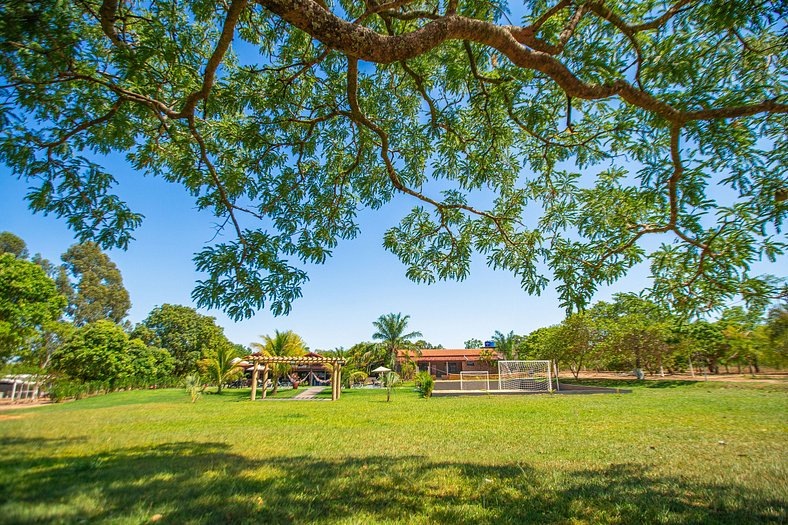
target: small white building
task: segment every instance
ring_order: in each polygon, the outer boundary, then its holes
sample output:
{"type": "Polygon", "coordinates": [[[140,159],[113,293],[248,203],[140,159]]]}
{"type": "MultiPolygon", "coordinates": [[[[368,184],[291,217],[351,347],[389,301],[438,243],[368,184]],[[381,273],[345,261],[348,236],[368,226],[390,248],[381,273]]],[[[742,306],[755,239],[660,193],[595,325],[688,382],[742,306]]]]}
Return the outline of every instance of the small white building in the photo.
{"type": "Polygon", "coordinates": [[[39,386],[40,388],[39,376],[31,374],[17,374],[4,376],[0,378],[0,399],[14,401],[37,399],[40,395],[39,386]]]}

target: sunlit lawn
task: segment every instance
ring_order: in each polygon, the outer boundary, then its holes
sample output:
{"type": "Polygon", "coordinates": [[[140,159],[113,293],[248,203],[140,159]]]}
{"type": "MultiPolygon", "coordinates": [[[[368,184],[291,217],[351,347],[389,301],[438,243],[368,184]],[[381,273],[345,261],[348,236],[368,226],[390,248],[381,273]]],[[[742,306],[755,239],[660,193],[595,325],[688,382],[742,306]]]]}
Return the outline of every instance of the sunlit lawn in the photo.
{"type": "Polygon", "coordinates": [[[0,413],[0,523],[143,523],[158,517],[158,523],[654,523],[749,523],[785,521],[788,494],[788,390],[785,385],[661,384],[634,385],[632,395],[460,397],[421,400],[409,387],[396,390],[392,403],[385,403],[385,390],[346,390],[339,402],[248,401],[248,390],[205,396],[193,406],[179,390],[125,392],[31,410],[0,413]]]}

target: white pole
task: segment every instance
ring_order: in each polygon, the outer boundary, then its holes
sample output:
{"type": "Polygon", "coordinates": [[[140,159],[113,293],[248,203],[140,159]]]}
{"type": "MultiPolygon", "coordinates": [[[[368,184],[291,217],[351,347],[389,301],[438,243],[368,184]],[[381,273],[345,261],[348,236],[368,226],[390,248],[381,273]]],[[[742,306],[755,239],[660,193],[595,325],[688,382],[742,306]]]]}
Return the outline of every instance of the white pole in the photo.
{"type": "Polygon", "coordinates": [[[14,376],[12,382],[13,380],[12,386],[11,401],[13,404],[15,400],[16,388],[17,384],[16,377],[14,376]]]}
{"type": "Polygon", "coordinates": [[[497,364],[498,368],[498,390],[500,391],[502,390],[501,375],[501,364],[499,360],[497,364]]]}
{"type": "Polygon", "coordinates": [[[552,386],[551,369],[551,368],[549,360],[547,363],[548,384],[548,390],[551,394],[553,390],[552,386]]]}
{"type": "Polygon", "coordinates": [[[553,361],[555,374],[556,386],[556,391],[560,391],[560,386],[558,374],[557,361],[553,361]]]}
{"type": "Polygon", "coordinates": [[[690,371],[693,378],[695,378],[695,374],[691,358],[691,356],[688,357],[689,363],[690,371]]]}

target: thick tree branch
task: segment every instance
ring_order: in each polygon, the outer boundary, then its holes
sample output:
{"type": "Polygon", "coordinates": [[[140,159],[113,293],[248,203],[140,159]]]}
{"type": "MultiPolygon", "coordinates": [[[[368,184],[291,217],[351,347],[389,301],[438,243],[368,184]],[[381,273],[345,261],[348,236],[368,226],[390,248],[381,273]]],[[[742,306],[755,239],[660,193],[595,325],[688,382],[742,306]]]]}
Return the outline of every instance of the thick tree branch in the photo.
{"type": "Polygon", "coordinates": [[[240,18],[241,14],[247,5],[247,0],[233,0],[229,8],[222,30],[221,34],[214,51],[206,64],[202,87],[199,91],[191,93],[187,98],[182,109],[179,114],[179,117],[187,117],[193,114],[195,106],[199,101],[207,98],[212,88],[216,76],[216,72],[224,57],[232,41],[236,26],[240,18]]]}

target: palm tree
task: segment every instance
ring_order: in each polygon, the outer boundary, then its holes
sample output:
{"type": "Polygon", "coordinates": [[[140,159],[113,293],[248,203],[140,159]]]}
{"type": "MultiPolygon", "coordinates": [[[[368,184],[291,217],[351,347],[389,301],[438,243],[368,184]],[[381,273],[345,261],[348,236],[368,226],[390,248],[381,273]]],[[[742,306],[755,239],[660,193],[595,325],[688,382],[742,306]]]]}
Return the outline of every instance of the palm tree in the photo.
{"type": "Polygon", "coordinates": [[[351,352],[342,347],[338,347],[333,350],[324,352],[324,355],[340,358],[345,360],[345,364],[340,369],[340,381],[344,388],[351,388],[356,380],[363,380],[368,377],[368,373],[362,370],[358,361],[359,355],[351,352]]]}
{"type": "Polygon", "coordinates": [[[381,340],[386,350],[390,368],[394,369],[396,364],[397,351],[410,345],[408,340],[415,337],[422,337],[422,333],[417,331],[405,333],[410,316],[406,315],[390,313],[381,316],[373,324],[377,330],[373,335],[373,339],[381,340]]]}
{"type": "Polygon", "coordinates": [[[506,359],[514,359],[517,343],[519,343],[520,339],[512,330],[508,334],[504,334],[497,330],[492,338],[496,346],[496,350],[502,353],[506,359]]]}
{"type": "Polygon", "coordinates": [[[373,324],[377,330],[373,335],[373,339],[381,340],[389,360],[389,367],[393,371],[388,373],[388,377],[386,382],[387,390],[387,402],[390,401],[391,391],[395,382],[395,376],[394,372],[398,350],[411,346],[408,340],[415,337],[422,337],[422,333],[417,331],[405,333],[410,315],[403,316],[399,313],[395,314],[391,313],[380,316],[373,324]]]}
{"type": "MultiPolygon", "coordinates": [[[[276,330],[273,337],[266,335],[261,337],[264,343],[251,342],[250,346],[255,350],[269,356],[300,357],[306,353],[306,347],[302,338],[290,330],[282,332],[276,330]]],[[[272,372],[273,388],[272,395],[276,395],[278,391],[278,382],[279,378],[287,374],[290,369],[290,365],[285,363],[274,363],[269,366],[272,372]]]]}
{"type": "Polygon", "coordinates": [[[218,347],[216,354],[200,361],[200,367],[209,379],[217,384],[217,394],[221,394],[223,385],[227,381],[243,369],[239,366],[241,358],[239,349],[233,345],[223,344],[218,347]]]}

